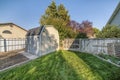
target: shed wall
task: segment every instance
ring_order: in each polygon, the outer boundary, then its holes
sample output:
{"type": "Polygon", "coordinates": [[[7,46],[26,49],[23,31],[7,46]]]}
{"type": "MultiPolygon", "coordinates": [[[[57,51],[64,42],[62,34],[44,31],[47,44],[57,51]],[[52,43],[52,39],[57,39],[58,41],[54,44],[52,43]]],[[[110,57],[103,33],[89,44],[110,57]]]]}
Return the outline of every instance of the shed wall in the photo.
{"type": "Polygon", "coordinates": [[[59,49],[59,38],[58,31],[53,27],[47,27],[43,28],[43,30],[41,32],[41,34],[32,36],[27,36],[27,47],[26,45],[27,52],[32,53],[30,54],[38,55],[39,56],[44,55],[51,52],[55,51],[59,49]]]}

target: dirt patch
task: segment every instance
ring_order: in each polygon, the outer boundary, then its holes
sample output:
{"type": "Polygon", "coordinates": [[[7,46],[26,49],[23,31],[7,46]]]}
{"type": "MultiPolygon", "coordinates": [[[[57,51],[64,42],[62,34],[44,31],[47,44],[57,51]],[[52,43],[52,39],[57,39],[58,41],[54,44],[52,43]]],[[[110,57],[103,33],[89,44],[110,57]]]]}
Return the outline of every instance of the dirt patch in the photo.
{"type": "Polygon", "coordinates": [[[8,67],[16,64],[27,60],[29,59],[27,58],[20,53],[18,52],[20,51],[12,51],[14,52],[5,53],[4,55],[0,55],[0,70],[1,70],[8,67]]]}

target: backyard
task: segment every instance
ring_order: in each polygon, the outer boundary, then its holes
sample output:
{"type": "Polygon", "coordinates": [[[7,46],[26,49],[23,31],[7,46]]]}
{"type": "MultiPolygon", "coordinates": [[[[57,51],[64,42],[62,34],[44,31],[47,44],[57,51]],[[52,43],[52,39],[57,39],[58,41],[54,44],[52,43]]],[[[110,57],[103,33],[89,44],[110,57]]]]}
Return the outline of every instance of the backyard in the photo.
{"type": "Polygon", "coordinates": [[[68,51],[57,51],[43,56],[27,63],[17,67],[1,72],[0,73],[0,80],[34,80],[119,80],[120,76],[120,68],[113,65],[107,62],[105,62],[99,59],[91,54],[85,53],[76,52],[68,51]]]}
{"type": "Polygon", "coordinates": [[[88,0],[76,0],[72,1],[62,0],[23,0],[25,1],[19,0],[1,0],[0,3],[1,12],[0,17],[0,80],[120,80],[120,21],[120,0],[96,0],[92,1],[88,0]],[[111,16],[110,18],[110,14],[112,14],[111,16]]]}

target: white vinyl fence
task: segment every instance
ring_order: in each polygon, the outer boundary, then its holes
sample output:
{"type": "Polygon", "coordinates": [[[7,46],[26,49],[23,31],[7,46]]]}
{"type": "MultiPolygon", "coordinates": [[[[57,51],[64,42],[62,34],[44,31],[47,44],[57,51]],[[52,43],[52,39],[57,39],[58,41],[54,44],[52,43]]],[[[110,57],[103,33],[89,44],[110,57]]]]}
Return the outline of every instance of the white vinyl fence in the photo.
{"type": "Polygon", "coordinates": [[[16,50],[23,49],[25,48],[25,40],[27,39],[0,39],[0,52],[4,52],[16,50]]]}
{"type": "Polygon", "coordinates": [[[76,51],[85,52],[96,54],[103,53],[107,54],[111,54],[116,55],[114,54],[120,55],[120,38],[112,39],[108,38],[110,39],[65,39],[63,42],[63,46],[64,50],[72,50],[76,51]]]}

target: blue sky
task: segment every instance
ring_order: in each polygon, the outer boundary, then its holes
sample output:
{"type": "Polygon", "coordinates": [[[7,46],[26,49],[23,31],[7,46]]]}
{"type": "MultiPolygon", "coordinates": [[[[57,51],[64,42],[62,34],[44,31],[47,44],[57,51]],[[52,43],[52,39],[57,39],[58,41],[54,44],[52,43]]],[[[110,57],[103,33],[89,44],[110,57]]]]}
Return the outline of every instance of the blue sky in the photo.
{"type": "MultiPolygon", "coordinates": [[[[12,22],[28,30],[29,29],[34,27],[38,27],[40,25],[39,22],[41,15],[43,15],[46,9],[50,4],[52,0],[0,0],[0,23],[12,22]]],[[[74,20],[80,23],[84,20],[88,20],[92,22],[93,22],[93,26],[98,28],[101,29],[107,22],[111,15],[115,9],[119,1],[120,0],[54,0],[56,3],[58,5],[62,3],[66,8],[69,12],[70,17],[71,15],[71,20],[74,20]]]]}

